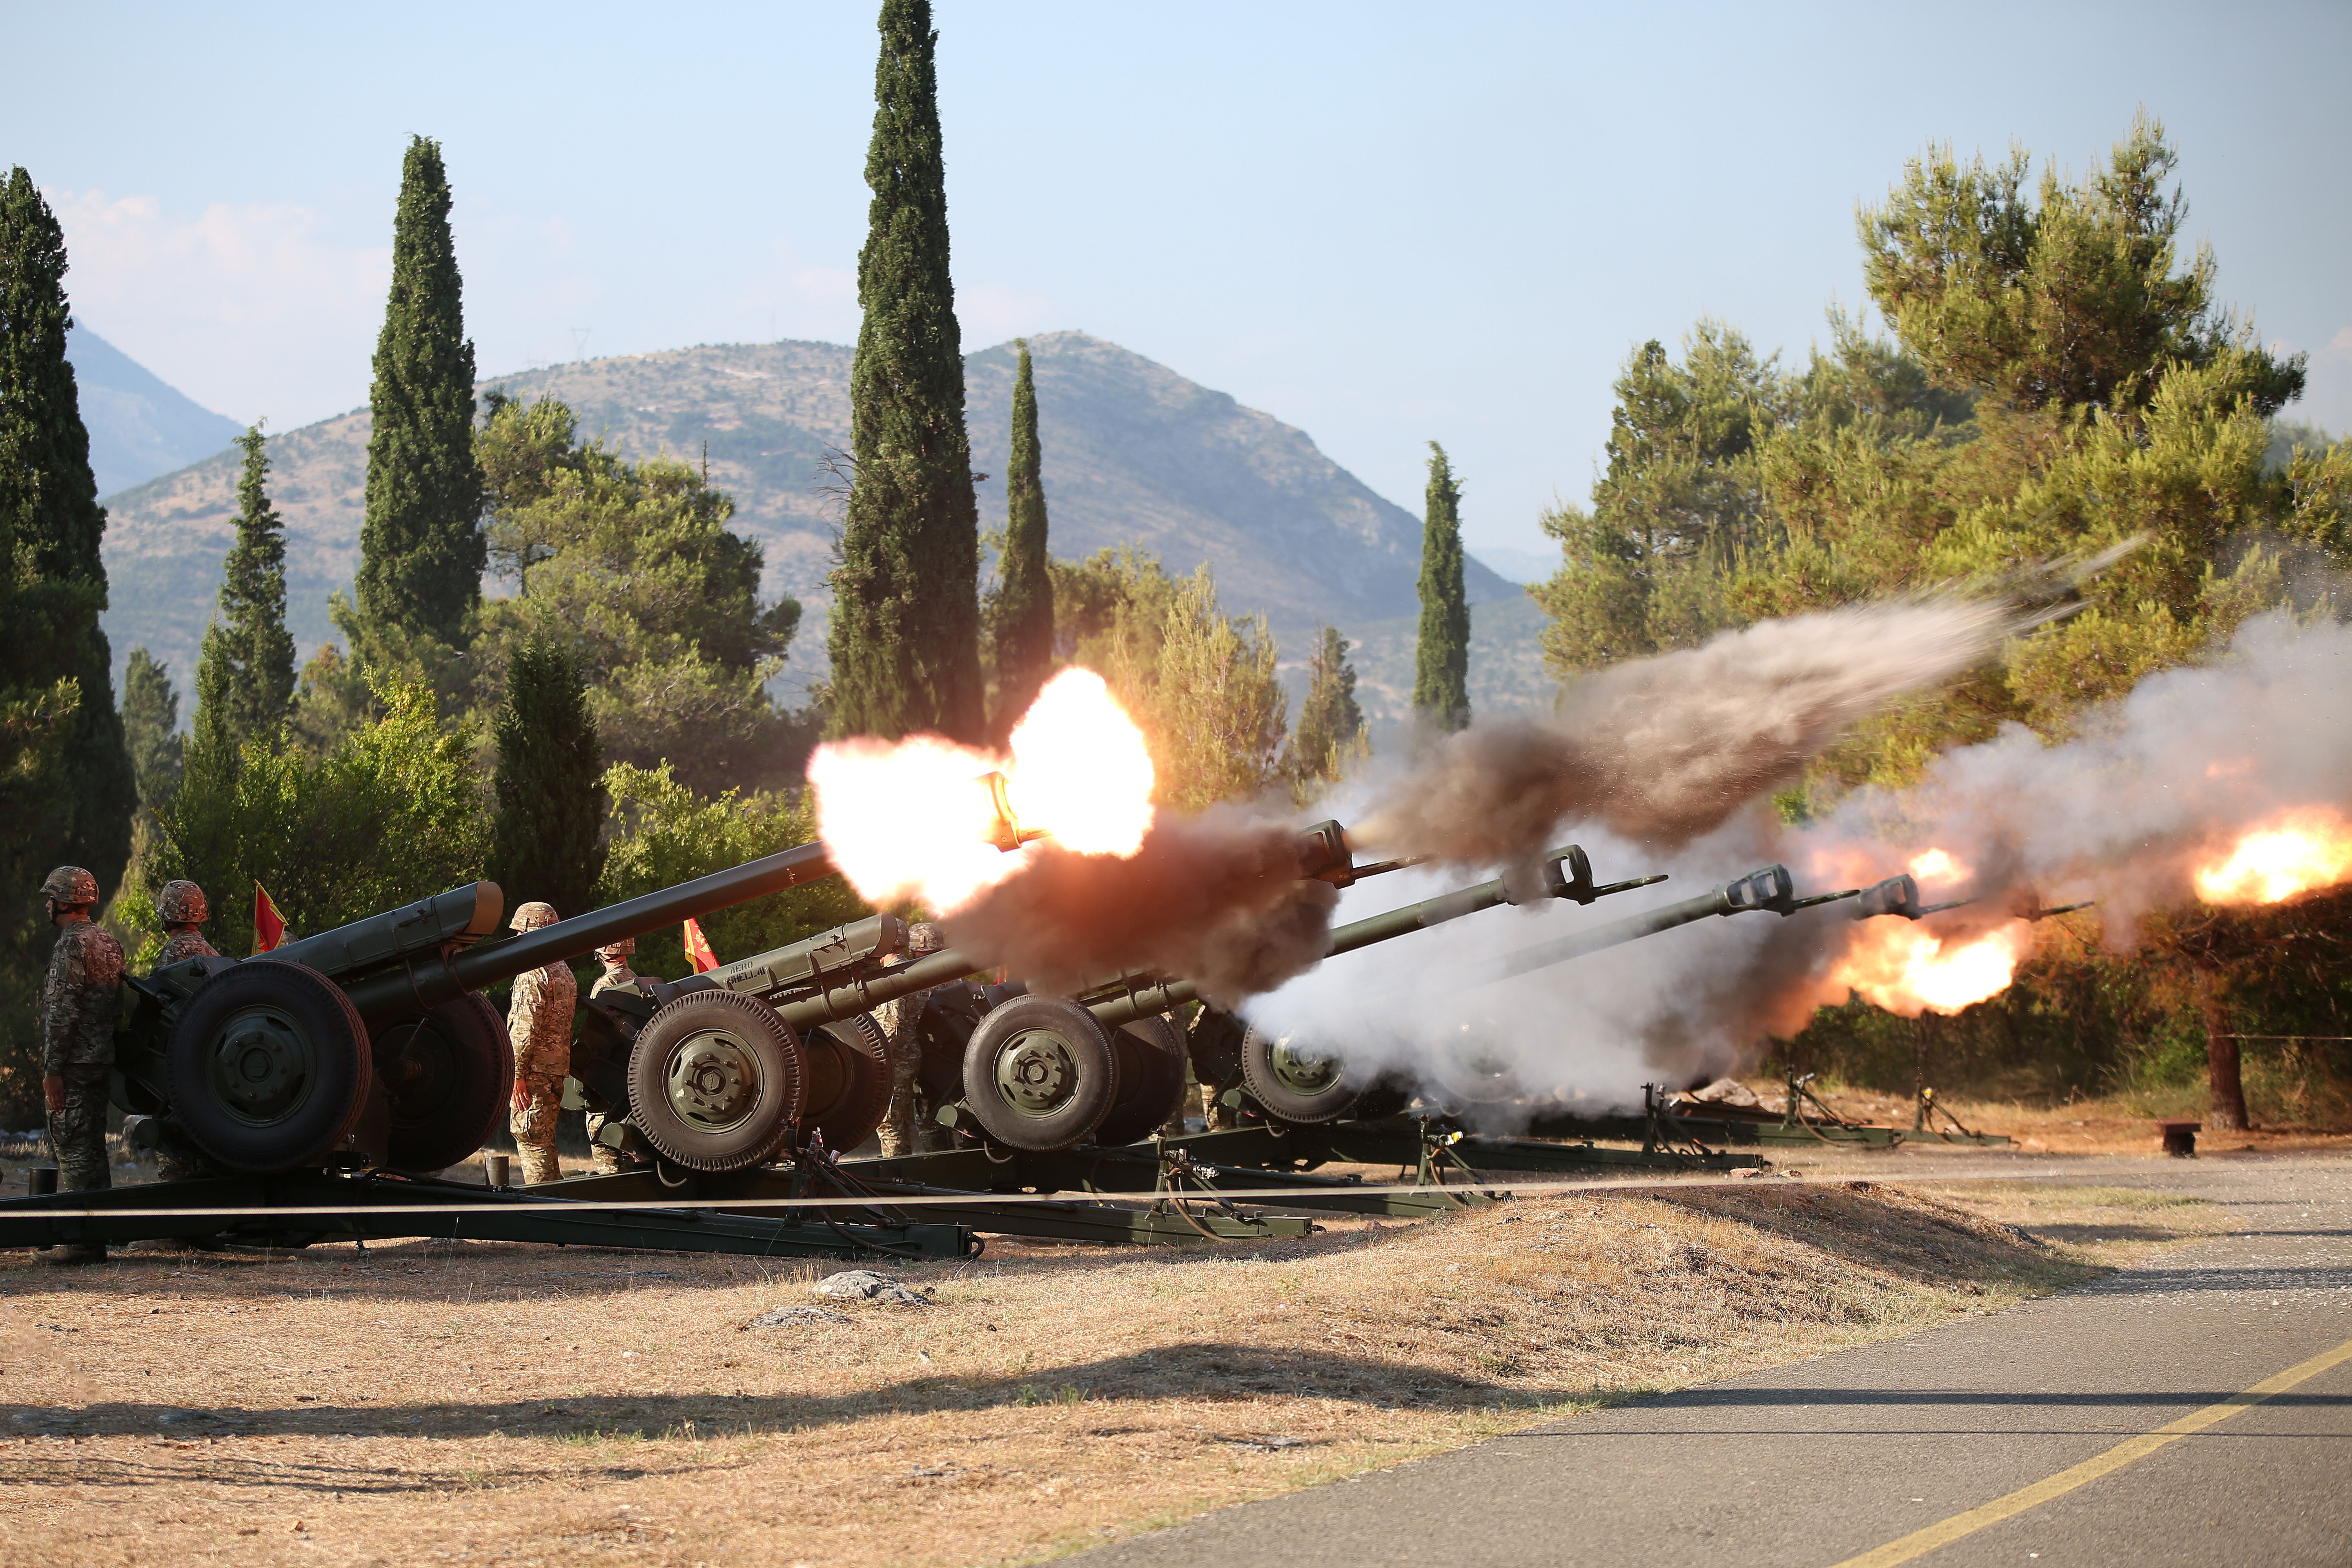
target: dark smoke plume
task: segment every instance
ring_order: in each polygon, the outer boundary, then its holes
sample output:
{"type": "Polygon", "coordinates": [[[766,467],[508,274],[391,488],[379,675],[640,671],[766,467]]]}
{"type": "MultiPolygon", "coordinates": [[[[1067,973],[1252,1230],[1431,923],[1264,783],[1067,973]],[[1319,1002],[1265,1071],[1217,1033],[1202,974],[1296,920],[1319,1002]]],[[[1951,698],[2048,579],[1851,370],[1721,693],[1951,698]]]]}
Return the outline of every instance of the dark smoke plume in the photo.
{"type": "Polygon", "coordinates": [[[957,947],[984,964],[1004,964],[1041,993],[1066,993],[1126,971],[1143,969],[1193,980],[1210,998],[1226,1003],[1269,989],[1323,957],[1336,891],[1324,882],[1300,879],[1297,828],[1286,819],[1253,808],[1223,804],[1194,818],[1161,816],[1132,858],[1074,854],[1045,841],[1021,852],[1034,862],[958,911],[946,922],[957,947]]]}
{"type": "Polygon", "coordinates": [[[1362,843],[1465,866],[1512,865],[1542,851],[1563,818],[1600,822],[1625,838],[1675,847],[1723,823],[1740,805],[1797,778],[1804,763],[1858,720],[1906,693],[1935,683],[1985,660],[2005,638],[2036,619],[2007,601],[1941,597],[1837,608],[1726,633],[1700,647],[1611,667],[1570,685],[1550,718],[1479,722],[1437,745],[1381,795],[1381,803],[1352,835],[1362,843]]]}

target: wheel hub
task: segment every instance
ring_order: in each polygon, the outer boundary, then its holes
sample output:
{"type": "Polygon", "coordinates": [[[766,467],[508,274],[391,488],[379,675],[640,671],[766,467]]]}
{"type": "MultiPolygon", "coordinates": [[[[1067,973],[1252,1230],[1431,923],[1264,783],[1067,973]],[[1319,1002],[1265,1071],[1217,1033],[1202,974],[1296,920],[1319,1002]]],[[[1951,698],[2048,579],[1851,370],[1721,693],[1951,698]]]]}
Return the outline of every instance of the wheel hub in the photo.
{"type": "Polygon", "coordinates": [[[284,1015],[269,1008],[254,1008],[234,1015],[215,1037],[209,1077],[215,1100],[228,1113],[251,1125],[267,1125],[281,1121],[305,1102],[316,1070],[310,1044],[298,1026],[284,1015]]]}
{"type": "Polygon", "coordinates": [[[1294,1044],[1292,1037],[1283,1036],[1273,1042],[1268,1057],[1275,1076],[1285,1089],[1306,1096],[1319,1093],[1332,1086],[1339,1077],[1340,1064],[1336,1055],[1312,1047],[1294,1044]]]}
{"type": "Polygon", "coordinates": [[[709,1131],[724,1131],[742,1123],[751,1113],[761,1098],[758,1067],[751,1051],[731,1035],[711,1031],[691,1037],[673,1058],[667,1077],[669,1099],[678,1116],[709,1131]]]}
{"type": "Polygon", "coordinates": [[[1013,1037],[998,1054],[995,1077],[1000,1094],[1007,1105],[1021,1114],[1040,1117],[1051,1114],[1068,1100],[1077,1086],[1078,1067],[1068,1044],[1057,1035],[1043,1030],[1029,1030],[1013,1037]]]}

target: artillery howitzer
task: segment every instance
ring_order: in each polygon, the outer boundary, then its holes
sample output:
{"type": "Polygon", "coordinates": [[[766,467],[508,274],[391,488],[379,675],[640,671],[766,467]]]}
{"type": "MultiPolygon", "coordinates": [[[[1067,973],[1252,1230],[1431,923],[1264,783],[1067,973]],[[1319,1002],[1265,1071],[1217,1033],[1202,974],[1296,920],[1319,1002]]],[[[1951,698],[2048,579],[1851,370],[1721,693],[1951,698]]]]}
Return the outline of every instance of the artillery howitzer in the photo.
{"type": "MultiPolygon", "coordinates": [[[[586,1003],[573,1071],[580,1104],[628,1116],[604,1135],[626,1149],[634,1138],[670,1164],[712,1173],[745,1169],[774,1155],[794,1123],[751,1109],[752,1089],[798,1055],[805,1061],[806,1105],[797,1127],[836,1152],[858,1146],[880,1123],[891,1085],[886,1043],[868,1014],[882,1003],[925,991],[923,1083],[950,1124],[1007,1149],[1048,1152],[1094,1140],[1107,1146],[1140,1139],[1165,1122],[1186,1087],[1187,1039],[1164,1016],[1197,997],[1192,983],[1137,972],[1087,986],[1074,998],[1031,995],[1022,984],[974,984],[978,966],[953,948],[906,963],[907,930],[895,917],[880,915],[676,983],[644,981],[635,992],[609,992],[586,1003]]],[[[1583,851],[1571,846],[1543,858],[1525,882],[1504,878],[1334,931],[1328,952],[1341,953],[1505,903],[1561,898],[1584,902],[1659,879],[1596,886],[1583,851]]],[[[1344,885],[1412,862],[1355,866],[1338,823],[1322,823],[1302,834],[1300,874],[1344,885]]],[[[1370,1086],[1333,1081],[1315,1085],[1317,1120],[1346,1114],[1370,1086]]]]}
{"type": "Polygon", "coordinates": [[[111,1098],[127,1112],[166,1118],[214,1160],[232,1172],[278,1172],[337,1164],[429,1173],[466,1158],[488,1139],[507,1102],[513,1062],[502,1019],[476,991],[622,939],[814,879],[833,870],[822,847],[811,845],[503,940],[485,942],[504,908],[497,885],[479,881],[243,960],[200,956],[125,982],[111,1098]]]}

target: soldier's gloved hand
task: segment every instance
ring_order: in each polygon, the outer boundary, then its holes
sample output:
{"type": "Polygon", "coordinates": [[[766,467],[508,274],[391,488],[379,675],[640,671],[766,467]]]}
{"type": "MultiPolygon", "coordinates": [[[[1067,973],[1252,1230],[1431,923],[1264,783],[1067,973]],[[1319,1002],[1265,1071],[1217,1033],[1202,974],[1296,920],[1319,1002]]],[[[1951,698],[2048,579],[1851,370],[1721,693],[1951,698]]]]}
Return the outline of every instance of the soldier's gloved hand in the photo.
{"type": "Polygon", "coordinates": [[[61,1076],[45,1076],[42,1084],[47,1109],[52,1114],[62,1113],[65,1108],[65,1083],[61,1076]]]}

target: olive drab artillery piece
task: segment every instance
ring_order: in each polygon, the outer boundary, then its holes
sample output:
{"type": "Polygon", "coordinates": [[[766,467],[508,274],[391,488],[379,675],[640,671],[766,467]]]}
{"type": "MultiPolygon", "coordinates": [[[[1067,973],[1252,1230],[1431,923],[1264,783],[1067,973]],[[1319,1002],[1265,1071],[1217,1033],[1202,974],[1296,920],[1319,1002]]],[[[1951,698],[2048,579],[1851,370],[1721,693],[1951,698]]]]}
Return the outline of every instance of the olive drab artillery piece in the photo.
{"type": "Polygon", "coordinates": [[[613,942],[829,875],[833,868],[821,846],[809,846],[501,941],[485,941],[497,928],[504,900],[497,885],[479,881],[242,960],[198,956],[126,982],[112,1097],[126,1112],[173,1119],[203,1151],[232,1173],[271,1173],[338,1166],[435,1173],[469,1155],[488,1138],[504,1108],[513,1068],[503,1022],[476,991],[613,942]]]}

